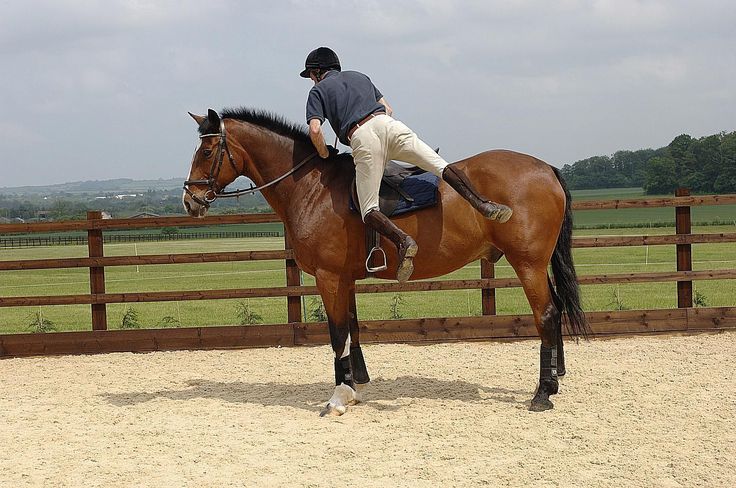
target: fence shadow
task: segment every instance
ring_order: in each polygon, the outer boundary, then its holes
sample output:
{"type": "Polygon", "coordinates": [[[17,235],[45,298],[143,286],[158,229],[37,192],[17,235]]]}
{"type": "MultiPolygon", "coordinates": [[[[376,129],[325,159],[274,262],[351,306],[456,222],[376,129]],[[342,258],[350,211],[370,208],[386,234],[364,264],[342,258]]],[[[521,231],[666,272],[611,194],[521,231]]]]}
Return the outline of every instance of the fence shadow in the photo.
{"type": "MultiPolygon", "coordinates": [[[[121,407],[133,406],[157,399],[166,399],[180,401],[189,401],[201,398],[220,400],[225,402],[269,406],[283,406],[318,412],[332,393],[333,386],[325,382],[304,384],[271,382],[267,383],[232,382],[220,382],[201,379],[187,381],[187,387],[179,390],[164,390],[149,392],[110,393],[100,395],[114,406],[121,407]]],[[[525,390],[512,390],[487,386],[463,381],[449,381],[432,378],[409,376],[402,376],[395,379],[387,379],[379,378],[372,381],[367,389],[365,405],[381,410],[397,410],[401,408],[403,399],[427,399],[452,400],[482,404],[498,402],[523,405],[527,403],[533,392],[525,390]]]]}

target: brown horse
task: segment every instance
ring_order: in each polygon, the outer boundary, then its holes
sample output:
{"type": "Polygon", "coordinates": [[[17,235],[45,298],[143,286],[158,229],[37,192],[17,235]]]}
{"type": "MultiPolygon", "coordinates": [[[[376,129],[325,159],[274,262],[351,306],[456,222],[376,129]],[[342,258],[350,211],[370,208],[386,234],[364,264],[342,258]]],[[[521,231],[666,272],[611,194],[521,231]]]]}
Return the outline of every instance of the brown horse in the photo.
{"type": "MultiPolygon", "coordinates": [[[[199,125],[201,143],[194,155],[182,200],[189,215],[202,217],[216,197],[229,195],[222,190],[241,174],[251,179],[283,222],[292,239],[295,259],[302,270],[314,276],[326,310],[335,360],[336,388],[323,413],[343,414],[347,406],[360,401],[360,391],[370,381],[360,347],[355,295],[355,281],[366,277],[365,227],[359,215],[349,210],[349,189],[354,173],[350,155],[335,155],[325,160],[318,157],[305,129],[266,112],[239,109],[224,111],[222,117],[210,109],[207,116],[191,115],[199,125]]],[[[536,158],[511,151],[487,151],[456,163],[485,197],[510,206],[515,214],[506,224],[487,220],[444,183],[440,183],[438,205],[395,218],[393,222],[416,239],[419,247],[412,279],[432,278],[452,272],[481,257],[496,262],[503,254],[516,271],[530,304],[541,341],[539,385],[529,407],[534,411],[553,408],[549,396],[558,392],[558,377],[565,373],[561,326],[564,313],[570,334],[586,335],[588,327],[580,305],[578,285],[571,254],[572,219],[570,197],[558,170],[536,158]],[[551,262],[555,288],[547,275],[551,262]]],[[[396,276],[397,253],[388,251],[388,269],[377,274],[378,278],[392,279],[396,276]]],[[[381,246],[393,250],[392,242],[382,239],[381,246]]]]}

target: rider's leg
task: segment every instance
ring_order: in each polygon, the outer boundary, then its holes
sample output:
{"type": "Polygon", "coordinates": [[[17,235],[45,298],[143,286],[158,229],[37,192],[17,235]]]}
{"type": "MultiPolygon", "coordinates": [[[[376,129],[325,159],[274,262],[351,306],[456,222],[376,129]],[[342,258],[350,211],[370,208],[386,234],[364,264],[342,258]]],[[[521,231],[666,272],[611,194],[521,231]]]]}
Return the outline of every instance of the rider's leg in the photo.
{"type": "Polygon", "coordinates": [[[453,164],[449,164],[425,143],[412,131],[404,124],[399,121],[393,121],[391,125],[395,137],[391,138],[394,142],[390,147],[388,157],[408,162],[433,173],[440,177],[445,181],[477,210],[487,218],[504,223],[512,216],[512,210],[507,206],[493,202],[481,196],[475,189],[464,173],[453,164]]]}
{"type": "Polygon", "coordinates": [[[456,165],[450,164],[442,171],[442,178],[477,210],[487,218],[503,223],[509,220],[512,214],[512,210],[508,206],[490,201],[480,196],[466,176],[456,165]]]}
{"type": "Polygon", "coordinates": [[[404,282],[409,279],[413,271],[413,258],[419,249],[413,238],[394,225],[395,224],[377,209],[373,209],[364,216],[364,222],[376,231],[390,239],[396,245],[399,256],[397,271],[397,281],[404,282]]]}
{"type": "Polygon", "coordinates": [[[397,280],[401,282],[408,280],[413,271],[413,265],[412,258],[416,255],[418,248],[416,242],[392,223],[379,209],[379,191],[384,168],[388,159],[386,149],[385,132],[380,125],[373,127],[376,123],[381,121],[376,118],[355,131],[350,141],[356,170],[356,182],[359,204],[363,220],[370,227],[389,239],[396,245],[399,256],[397,271],[397,280]]]}

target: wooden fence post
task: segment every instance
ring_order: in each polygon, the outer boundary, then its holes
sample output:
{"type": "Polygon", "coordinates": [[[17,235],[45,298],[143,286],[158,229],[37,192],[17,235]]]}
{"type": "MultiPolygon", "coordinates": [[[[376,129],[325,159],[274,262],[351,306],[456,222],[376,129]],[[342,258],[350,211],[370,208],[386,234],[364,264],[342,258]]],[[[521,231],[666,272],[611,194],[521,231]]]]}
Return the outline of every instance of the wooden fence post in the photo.
{"type": "MultiPolygon", "coordinates": [[[[496,315],[496,303],[495,288],[482,288],[482,315],[496,315]]],[[[495,268],[493,263],[483,257],[480,261],[481,265],[481,279],[490,279],[495,278],[495,268]]]]}
{"type": "MultiPolygon", "coordinates": [[[[88,251],[89,257],[104,257],[102,230],[89,229],[88,231],[88,251]]],[[[104,267],[90,267],[90,294],[105,294],[105,278],[104,267]]],[[[92,330],[107,330],[106,309],[106,304],[91,304],[92,318],[92,330]]],[[[102,218],[102,213],[99,211],[87,211],[87,220],[98,220],[102,218]]]]}
{"type": "MultiPolygon", "coordinates": [[[[675,208],[676,218],[676,234],[680,235],[687,234],[691,234],[691,210],[689,206],[684,206],[675,208]]],[[[677,296],[678,308],[687,308],[693,306],[693,293],[692,281],[677,281],[677,296]]],[[[677,244],[676,248],[677,264],[677,271],[692,271],[692,259],[691,244],[677,244]]],[[[675,193],[675,197],[690,196],[690,190],[683,188],[678,188],[675,193]]]]}
{"type": "MultiPolygon", "coordinates": [[[[302,322],[302,313],[301,296],[289,296],[287,299],[287,315],[289,323],[302,322]]],[[[291,259],[286,259],[286,282],[287,286],[300,286],[301,284],[300,270],[295,260],[291,259]]],[[[291,250],[292,248],[289,235],[284,228],[285,250],[291,250]]]]}

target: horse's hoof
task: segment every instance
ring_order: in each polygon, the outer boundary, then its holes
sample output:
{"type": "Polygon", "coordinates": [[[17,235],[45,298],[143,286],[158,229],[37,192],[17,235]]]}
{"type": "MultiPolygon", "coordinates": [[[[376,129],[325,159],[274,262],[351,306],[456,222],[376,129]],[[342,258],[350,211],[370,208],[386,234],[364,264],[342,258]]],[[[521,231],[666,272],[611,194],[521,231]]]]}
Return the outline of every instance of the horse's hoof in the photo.
{"type": "Polygon", "coordinates": [[[334,405],[329,403],[320,411],[320,418],[328,415],[333,416],[339,416],[343,415],[346,411],[347,407],[343,405],[334,405]]]}
{"type": "Polygon", "coordinates": [[[553,403],[548,399],[533,399],[530,405],[529,410],[535,412],[539,412],[549,410],[554,408],[553,403]]]}
{"type": "Polygon", "coordinates": [[[356,392],[353,388],[343,383],[335,387],[333,395],[320,413],[321,418],[327,415],[338,416],[343,415],[346,411],[348,405],[353,405],[357,403],[356,392]]]}

